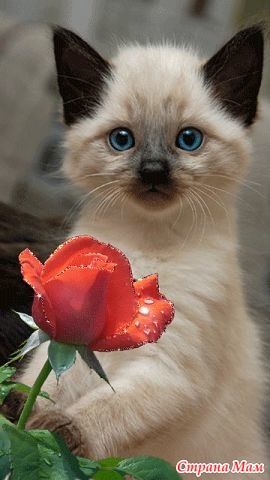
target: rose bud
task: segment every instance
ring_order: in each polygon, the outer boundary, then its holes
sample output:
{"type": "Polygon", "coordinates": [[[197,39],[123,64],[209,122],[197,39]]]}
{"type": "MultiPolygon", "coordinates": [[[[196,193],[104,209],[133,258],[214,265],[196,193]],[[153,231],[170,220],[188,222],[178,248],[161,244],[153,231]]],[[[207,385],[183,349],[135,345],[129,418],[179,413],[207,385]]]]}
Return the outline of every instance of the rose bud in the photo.
{"type": "Polygon", "coordinates": [[[87,345],[91,350],[100,351],[124,350],[137,347],[146,343],[157,341],[167,326],[172,320],[174,313],[174,305],[159,292],[158,279],[156,273],[136,281],[133,280],[130,264],[126,256],[119,250],[108,244],[103,243],[89,236],[79,236],[70,239],[58,247],[43,265],[29,249],[24,250],[19,257],[23,278],[33,289],[35,293],[32,310],[33,317],[37,325],[53,339],[59,342],[77,345],[87,345]]]}

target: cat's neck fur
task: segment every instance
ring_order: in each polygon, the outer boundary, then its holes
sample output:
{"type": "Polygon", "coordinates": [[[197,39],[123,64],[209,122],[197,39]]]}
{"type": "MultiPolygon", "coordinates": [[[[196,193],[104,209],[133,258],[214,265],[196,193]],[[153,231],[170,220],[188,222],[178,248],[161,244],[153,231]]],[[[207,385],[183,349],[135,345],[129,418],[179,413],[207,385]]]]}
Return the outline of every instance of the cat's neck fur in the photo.
{"type": "Polygon", "coordinates": [[[232,199],[224,197],[219,200],[219,204],[211,206],[211,217],[199,211],[192,217],[193,213],[188,205],[185,209],[169,212],[161,219],[157,215],[150,216],[141,211],[130,208],[128,204],[120,211],[119,207],[111,208],[105,214],[95,218],[92,210],[87,207],[83,209],[72,231],[72,235],[86,234],[94,236],[106,242],[110,242],[125,250],[126,245],[129,250],[134,249],[145,252],[162,251],[163,255],[170,255],[171,251],[177,250],[179,256],[189,249],[197,249],[202,250],[212,244],[219,242],[221,238],[230,242],[233,250],[236,243],[235,210],[232,199]]]}

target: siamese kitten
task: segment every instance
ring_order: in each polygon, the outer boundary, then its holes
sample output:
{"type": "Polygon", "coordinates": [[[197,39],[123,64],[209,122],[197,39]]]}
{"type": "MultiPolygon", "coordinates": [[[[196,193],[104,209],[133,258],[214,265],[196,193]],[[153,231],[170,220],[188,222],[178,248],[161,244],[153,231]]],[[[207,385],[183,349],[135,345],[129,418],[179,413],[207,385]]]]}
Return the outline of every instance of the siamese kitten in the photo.
{"type": "MultiPolygon", "coordinates": [[[[176,306],[175,318],[159,342],[129,351],[97,354],[116,392],[116,394],[78,359],[74,367],[62,376],[58,386],[52,373],[44,387],[56,401],[54,408],[41,402],[29,423],[31,427],[52,429],[63,435],[73,451],[92,458],[143,454],[159,456],[174,464],[182,458],[193,462],[231,462],[236,459],[267,463],[263,424],[264,376],[261,359],[261,345],[256,327],[248,315],[243,294],[237,255],[235,196],[247,168],[250,151],[250,127],[255,119],[263,62],[263,34],[260,26],[253,26],[240,32],[208,61],[202,60],[193,51],[172,46],[131,46],[122,49],[109,63],[75,34],[61,28],[55,29],[54,42],[59,87],[64,106],[64,116],[67,125],[65,171],[70,178],[86,192],[86,203],[71,235],[88,234],[121,248],[131,261],[135,278],[158,271],[161,289],[176,306]]],[[[47,345],[42,345],[21,379],[30,385],[45,360],[47,345]]],[[[234,474],[233,479],[258,477],[251,474],[234,474]]],[[[225,478],[220,474],[211,478],[225,478]]]]}

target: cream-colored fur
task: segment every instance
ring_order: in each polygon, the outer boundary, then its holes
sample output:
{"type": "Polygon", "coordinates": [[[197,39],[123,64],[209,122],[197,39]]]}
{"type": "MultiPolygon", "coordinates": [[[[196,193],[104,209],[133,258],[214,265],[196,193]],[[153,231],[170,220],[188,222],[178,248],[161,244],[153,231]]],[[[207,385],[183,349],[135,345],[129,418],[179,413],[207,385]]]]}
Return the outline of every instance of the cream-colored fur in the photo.
{"type": "MultiPolygon", "coordinates": [[[[248,164],[250,132],[221,110],[207,90],[199,73],[201,62],[193,52],[172,47],[136,47],[124,48],[113,61],[115,76],[108,81],[103,101],[95,117],[82,120],[68,131],[66,143],[67,147],[66,172],[77,183],[85,187],[87,192],[96,189],[89,197],[71,235],[88,234],[115,245],[124,251],[131,261],[134,277],[140,277],[155,272],[159,273],[161,291],[174,302],[176,310],[175,319],[158,342],[130,351],[105,353],[97,355],[117,393],[115,393],[78,359],[74,367],[62,376],[57,387],[54,375],[50,376],[45,388],[56,400],[57,407],[64,410],[80,428],[87,442],[87,455],[94,457],[146,454],[160,456],[175,464],[180,458],[194,462],[231,462],[235,459],[246,459],[251,462],[267,462],[262,420],[264,385],[260,340],[256,327],[246,311],[237,256],[237,239],[234,197],[248,164]],[[130,151],[122,153],[113,152],[106,139],[107,133],[119,126],[129,127],[134,133],[138,147],[146,135],[154,143],[165,130],[167,142],[173,145],[178,131],[187,124],[201,129],[206,134],[203,147],[192,154],[179,151],[182,166],[173,172],[177,192],[167,205],[142,202],[128,190],[134,176],[129,165],[130,151]]],[[[30,385],[46,357],[47,345],[42,345],[21,379],[30,385]]],[[[258,478],[262,475],[208,475],[201,478],[258,478]]]]}

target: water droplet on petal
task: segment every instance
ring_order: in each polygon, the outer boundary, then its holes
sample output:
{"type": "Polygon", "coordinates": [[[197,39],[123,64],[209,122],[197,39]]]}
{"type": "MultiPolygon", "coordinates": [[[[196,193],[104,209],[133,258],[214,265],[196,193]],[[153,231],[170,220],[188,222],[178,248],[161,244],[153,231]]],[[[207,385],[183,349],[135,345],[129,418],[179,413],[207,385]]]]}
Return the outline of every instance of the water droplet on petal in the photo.
{"type": "Polygon", "coordinates": [[[140,327],[140,323],[139,320],[136,320],[134,323],[134,324],[137,328],[140,327]]]}
{"type": "Polygon", "coordinates": [[[157,321],[153,321],[153,325],[156,327],[158,327],[158,322],[157,321]]]}
{"type": "Polygon", "coordinates": [[[151,331],[151,329],[149,327],[145,326],[144,329],[144,333],[147,335],[149,335],[151,331]]]}
{"type": "Polygon", "coordinates": [[[149,298],[150,299],[145,299],[144,302],[146,304],[152,304],[155,302],[153,300],[149,298]]]}
{"type": "Polygon", "coordinates": [[[149,308],[144,306],[143,306],[139,308],[139,313],[141,313],[143,315],[148,315],[149,313],[149,308]]]}

